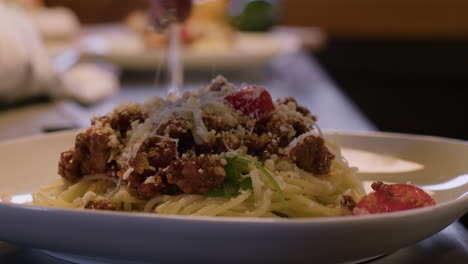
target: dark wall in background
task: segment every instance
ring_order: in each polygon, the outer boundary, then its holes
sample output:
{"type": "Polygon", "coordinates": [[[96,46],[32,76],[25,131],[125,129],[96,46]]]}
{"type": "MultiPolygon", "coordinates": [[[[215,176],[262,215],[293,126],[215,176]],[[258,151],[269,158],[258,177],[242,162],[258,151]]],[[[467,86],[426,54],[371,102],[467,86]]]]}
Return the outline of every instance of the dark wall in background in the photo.
{"type": "Polygon", "coordinates": [[[399,132],[436,135],[468,140],[468,42],[462,41],[451,42],[447,41],[390,41],[339,39],[332,38],[325,49],[316,54],[322,64],[339,85],[358,105],[366,114],[381,130],[399,132]]]}

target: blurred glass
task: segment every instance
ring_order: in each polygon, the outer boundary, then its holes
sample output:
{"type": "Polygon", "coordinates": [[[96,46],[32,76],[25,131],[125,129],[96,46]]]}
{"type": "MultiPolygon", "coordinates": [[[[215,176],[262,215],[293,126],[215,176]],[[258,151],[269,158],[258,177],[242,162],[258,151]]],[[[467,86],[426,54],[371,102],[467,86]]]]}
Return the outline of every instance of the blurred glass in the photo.
{"type": "Polygon", "coordinates": [[[185,21],[190,14],[192,5],[192,0],[150,0],[150,7],[149,11],[150,17],[150,21],[156,30],[161,31],[165,29],[174,23],[181,23],[185,21]]]}

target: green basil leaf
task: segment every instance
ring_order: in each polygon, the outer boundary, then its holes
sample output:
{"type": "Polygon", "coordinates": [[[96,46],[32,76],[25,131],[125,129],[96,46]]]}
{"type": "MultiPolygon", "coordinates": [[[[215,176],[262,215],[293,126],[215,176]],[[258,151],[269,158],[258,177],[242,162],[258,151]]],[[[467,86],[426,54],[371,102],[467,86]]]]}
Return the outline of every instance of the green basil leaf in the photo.
{"type": "Polygon", "coordinates": [[[284,194],[278,184],[273,177],[265,167],[259,162],[255,161],[243,156],[236,156],[234,157],[226,157],[226,163],[225,167],[226,176],[221,187],[208,190],[205,194],[205,196],[220,197],[234,197],[240,195],[240,189],[246,190],[253,189],[252,182],[251,178],[242,179],[242,173],[249,173],[249,165],[254,165],[267,179],[273,186],[276,191],[280,196],[285,207],[287,207],[287,205],[284,194]]]}
{"type": "Polygon", "coordinates": [[[235,182],[228,179],[223,183],[224,195],[226,197],[235,197],[239,195],[240,194],[239,189],[240,187],[238,182],[235,182]]]}
{"type": "Polygon", "coordinates": [[[240,187],[244,190],[253,189],[252,182],[251,178],[249,178],[251,177],[247,178],[240,182],[240,187]]]}
{"type": "Polygon", "coordinates": [[[238,168],[234,158],[226,158],[227,163],[225,166],[226,178],[224,179],[230,179],[235,181],[239,181],[240,177],[240,173],[239,168],[238,168]]]}
{"type": "Polygon", "coordinates": [[[215,188],[207,190],[204,195],[208,197],[221,197],[225,195],[224,189],[220,188],[215,188]]]}

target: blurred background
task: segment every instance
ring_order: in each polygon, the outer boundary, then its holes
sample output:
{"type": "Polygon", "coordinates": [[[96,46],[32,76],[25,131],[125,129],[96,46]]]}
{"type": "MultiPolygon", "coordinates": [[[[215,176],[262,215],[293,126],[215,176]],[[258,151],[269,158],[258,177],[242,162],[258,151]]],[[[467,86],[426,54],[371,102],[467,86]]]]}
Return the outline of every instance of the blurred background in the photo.
{"type": "MultiPolygon", "coordinates": [[[[468,139],[468,46],[468,2],[461,0],[383,0],[379,1],[367,0],[283,0],[270,2],[281,5],[281,15],[277,23],[290,26],[318,27],[327,35],[327,42],[322,48],[314,52],[320,62],[338,84],[381,130],[411,133],[428,134],[465,139],[468,139]]],[[[146,1],[119,1],[119,5],[111,1],[81,1],[45,0],[46,5],[66,5],[75,10],[83,23],[96,23],[114,21],[125,18],[129,10],[144,7],[146,1]],[[89,5],[93,5],[95,12],[87,12],[89,5]]]]}
{"type": "Polygon", "coordinates": [[[340,86],[381,130],[434,135],[468,139],[468,109],[465,103],[468,93],[468,2],[461,0],[356,0],[352,1],[340,0],[288,0],[284,2],[284,11],[283,23],[290,25],[317,26],[323,29],[328,37],[328,44],[316,54],[321,63],[340,86]]]}
{"type": "MultiPolygon", "coordinates": [[[[380,130],[435,135],[464,139],[468,139],[468,109],[465,102],[468,97],[468,14],[468,2],[461,0],[353,0],[294,0],[272,1],[230,1],[218,0],[195,9],[191,20],[187,22],[187,31],[183,35],[184,44],[193,45],[195,50],[224,50],[233,42],[234,30],[251,31],[285,31],[299,38],[303,47],[314,56],[337,85],[380,130]]],[[[135,44],[135,40],[123,41],[121,37],[111,38],[110,42],[121,43],[114,48],[124,53],[142,45],[149,49],[163,48],[167,42],[167,37],[147,30],[146,24],[148,2],[143,0],[123,1],[102,0],[98,1],[90,0],[73,1],[65,0],[47,0],[13,1],[3,0],[6,5],[28,10],[35,17],[45,42],[52,43],[48,47],[54,55],[61,54],[65,48],[59,44],[74,41],[85,31],[98,25],[119,23],[144,37],[135,44]],[[45,8],[66,7],[58,12],[38,12],[45,8]]],[[[124,75],[128,72],[138,72],[155,69],[153,63],[137,57],[137,62],[129,60],[122,61],[121,54],[104,56],[99,51],[104,45],[91,37],[86,40],[89,45],[87,57],[100,57],[109,62],[122,66],[124,75]]],[[[226,70],[219,64],[209,70],[226,70]]],[[[199,68],[200,58],[195,58],[194,68],[199,68]]],[[[95,98],[100,99],[111,92],[107,91],[95,98]]],[[[228,60],[236,61],[231,55],[228,60]]],[[[189,60],[186,67],[192,67],[189,60]]],[[[207,1],[195,1],[200,4],[207,1]]],[[[208,57],[207,64],[212,63],[208,57]]]]}

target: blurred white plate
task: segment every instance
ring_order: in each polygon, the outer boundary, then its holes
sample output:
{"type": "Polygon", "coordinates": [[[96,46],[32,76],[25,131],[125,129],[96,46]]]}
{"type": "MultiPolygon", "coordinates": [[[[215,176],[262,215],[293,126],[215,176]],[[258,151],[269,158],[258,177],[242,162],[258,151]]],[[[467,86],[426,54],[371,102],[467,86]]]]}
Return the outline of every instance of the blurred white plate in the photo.
{"type": "MultiPolygon", "coordinates": [[[[227,69],[236,69],[253,68],[261,66],[267,63],[273,58],[278,55],[290,52],[296,52],[301,46],[301,42],[298,37],[293,34],[279,32],[275,33],[237,33],[237,35],[232,48],[220,49],[206,48],[200,47],[196,49],[186,48],[183,53],[184,68],[193,69],[212,70],[227,69]]],[[[105,26],[95,28],[87,29],[80,40],[80,46],[82,54],[87,58],[98,58],[118,65],[123,68],[132,69],[146,69],[153,70],[159,67],[164,68],[166,63],[166,52],[164,49],[158,50],[149,50],[145,49],[141,36],[123,26],[105,26]]]]}
{"type": "MultiPolygon", "coordinates": [[[[421,240],[441,230],[468,211],[468,185],[467,181],[468,167],[468,142],[439,138],[386,133],[365,133],[337,132],[336,137],[343,147],[343,151],[354,164],[363,167],[362,180],[367,181],[410,182],[429,190],[438,204],[434,206],[406,211],[379,215],[294,219],[276,219],[209,217],[194,217],[52,208],[0,203],[0,240],[37,248],[70,253],[75,255],[57,255],[63,257],[79,259],[79,255],[129,260],[168,263],[250,263],[335,263],[361,260],[391,252],[421,240]]],[[[28,199],[30,193],[57,178],[57,164],[60,152],[72,146],[77,131],[72,131],[0,143],[0,191],[11,193],[14,201],[20,202],[28,199]]]]}

